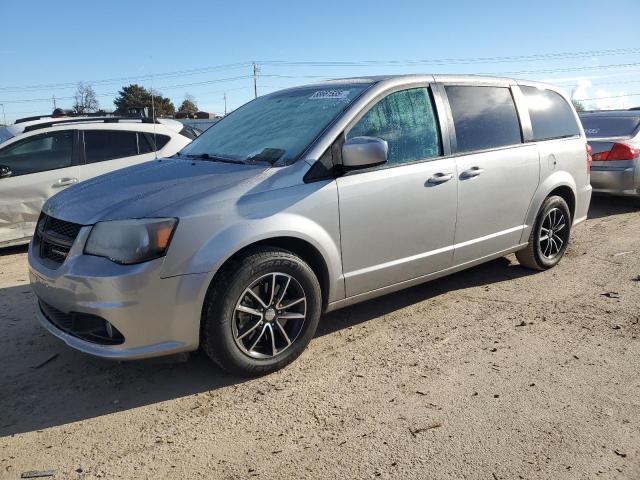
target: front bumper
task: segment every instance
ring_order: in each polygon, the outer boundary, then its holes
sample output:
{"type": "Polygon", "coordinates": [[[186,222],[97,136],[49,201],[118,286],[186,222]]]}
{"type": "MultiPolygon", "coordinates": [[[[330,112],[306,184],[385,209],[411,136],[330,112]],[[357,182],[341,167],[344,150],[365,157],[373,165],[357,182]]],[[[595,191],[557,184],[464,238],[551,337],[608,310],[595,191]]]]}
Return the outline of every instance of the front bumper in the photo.
{"type": "Polygon", "coordinates": [[[106,259],[81,254],[90,229],[86,226],[81,231],[63,264],[55,270],[45,267],[31,247],[28,255],[30,280],[34,292],[40,301],[66,314],[88,314],[103,318],[119,330],[124,337],[124,342],[117,345],[107,345],[88,341],[58,327],[38,307],[38,318],[44,327],[73,348],[95,356],[114,359],[138,359],[198,349],[201,311],[208,280],[207,274],[196,274],[162,278],[160,274],[164,258],[136,265],[118,265],[106,259]]]}
{"type": "Polygon", "coordinates": [[[634,196],[640,195],[638,181],[635,167],[613,167],[615,168],[592,167],[591,174],[591,184],[595,193],[603,193],[615,195],[634,196]]]}

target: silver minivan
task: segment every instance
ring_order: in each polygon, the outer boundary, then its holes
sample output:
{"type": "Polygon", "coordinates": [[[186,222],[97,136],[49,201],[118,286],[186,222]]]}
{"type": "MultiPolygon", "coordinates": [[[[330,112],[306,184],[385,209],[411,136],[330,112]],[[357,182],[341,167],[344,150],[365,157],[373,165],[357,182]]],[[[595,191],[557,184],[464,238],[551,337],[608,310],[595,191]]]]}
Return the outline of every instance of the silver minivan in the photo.
{"type": "Polygon", "coordinates": [[[295,359],[311,341],[322,313],[415,285],[514,252],[522,265],[542,271],[556,265],[566,250],[572,226],[585,220],[591,196],[589,177],[590,160],[583,131],[572,105],[556,87],[525,81],[473,76],[414,75],[344,79],[284,90],[260,97],[228,115],[173,157],[134,166],[78,184],[50,199],[43,208],[29,252],[30,279],[39,302],[38,317],[47,329],[73,347],[87,353],[111,359],[136,359],[202,348],[218,364],[234,374],[255,375],[277,370],[295,359]]]}

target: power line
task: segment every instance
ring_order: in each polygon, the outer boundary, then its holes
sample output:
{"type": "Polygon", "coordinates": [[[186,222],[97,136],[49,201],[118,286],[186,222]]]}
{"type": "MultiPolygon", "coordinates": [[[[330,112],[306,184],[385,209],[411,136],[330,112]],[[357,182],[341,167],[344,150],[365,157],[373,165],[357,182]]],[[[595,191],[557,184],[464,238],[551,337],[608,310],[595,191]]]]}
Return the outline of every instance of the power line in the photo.
{"type": "Polygon", "coordinates": [[[264,60],[259,63],[267,65],[305,66],[330,66],[334,67],[345,66],[396,65],[402,66],[413,65],[442,65],[486,63],[509,63],[533,61],[554,60],[562,60],[566,59],[603,56],[610,56],[640,53],[640,47],[632,47],[634,48],[566,52],[510,56],[477,57],[457,58],[426,59],[420,60],[373,60],[351,61],[294,61],[264,60]]]}
{"type": "MultiPolygon", "coordinates": [[[[207,67],[154,74],[149,74],[97,80],[84,81],[92,85],[99,85],[112,84],[136,80],[142,81],[160,78],[168,78],[193,75],[207,73],[214,71],[230,70],[243,68],[251,64],[246,62],[239,62],[239,63],[207,67]]],[[[14,92],[27,91],[48,90],[56,88],[73,88],[77,86],[78,82],[66,82],[62,83],[40,84],[35,85],[0,87],[0,92],[14,92]]]]}
{"type": "Polygon", "coordinates": [[[500,72],[478,73],[478,75],[512,75],[535,74],[549,73],[570,72],[576,71],[599,70],[603,70],[617,68],[627,68],[640,66],[640,61],[635,63],[617,64],[593,66],[577,67],[572,67],[556,69],[534,70],[515,71],[507,72],[500,72]]]}
{"type": "Polygon", "coordinates": [[[580,99],[576,98],[576,100],[581,101],[605,100],[608,99],[623,98],[627,97],[640,96],[640,93],[632,93],[630,94],[626,94],[610,96],[603,97],[583,98],[585,99],[580,98],[580,99]]]}
{"type": "MultiPolygon", "coordinates": [[[[512,56],[473,57],[407,60],[371,60],[349,61],[300,61],[268,60],[252,62],[242,62],[166,72],[87,81],[85,82],[95,85],[104,85],[137,80],[141,81],[160,78],[167,78],[196,75],[217,71],[239,69],[257,63],[274,66],[337,67],[378,66],[453,65],[514,63],[519,62],[560,60],[602,56],[611,56],[635,54],[640,53],[640,46],[630,48],[548,53],[512,56]]],[[[27,91],[50,90],[56,88],[74,88],[78,82],[70,82],[0,87],[0,92],[22,92],[27,91]]]]}
{"type": "MultiPolygon", "coordinates": [[[[588,88],[595,86],[601,86],[620,85],[627,84],[640,83],[640,80],[621,81],[599,82],[591,82],[588,78],[584,81],[589,81],[589,85],[583,85],[588,88]]],[[[561,82],[557,84],[564,87],[578,87],[582,85],[578,83],[565,84],[561,82]]]]}
{"type": "MultiPolygon", "coordinates": [[[[486,75],[513,76],[517,75],[566,72],[593,70],[607,70],[617,68],[627,68],[640,66],[640,62],[635,63],[614,64],[594,66],[578,67],[572,67],[557,69],[529,70],[506,72],[496,72],[478,73],[478,75],[486,75]]],[[[192,86],[220,83],[242,79],[254,78],[254,94],[258,95],[255,85],[256,74],[218,79],[213,79],[205,81],[159,87],[157,90],[167,90],[192,86]]],[[[326,79],[328,76],[318,75],[297,75],[267,74],[260,77],[281,78],[286,78],[290,79],[301,78],[326,79]]],[[[48,99],[29,99],[7,100],[0,101],[0,103],[23,103],[43,101],[48,99]]],[[[104,93],[97,96],[114,96],[119,93],[104,93]]],[[[59,99],[71,99],[75,97],[68,96],[66,97],[56,97],[59,99]]]]}

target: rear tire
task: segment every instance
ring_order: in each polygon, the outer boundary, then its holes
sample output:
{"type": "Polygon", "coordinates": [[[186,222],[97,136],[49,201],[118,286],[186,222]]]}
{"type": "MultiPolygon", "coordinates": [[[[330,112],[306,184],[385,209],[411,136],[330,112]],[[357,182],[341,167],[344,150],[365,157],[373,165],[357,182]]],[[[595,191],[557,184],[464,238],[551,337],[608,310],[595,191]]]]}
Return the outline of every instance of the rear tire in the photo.
{"type": "Polygon", "coordinates": [[[241,376],[254,376],[267,374],[282,368],[297,358],[307,346],[316,331],[321,312],[322,299],[320,286],[317,277],[307,263],[289,251],[268,247],[260,247],[252,250],[226,267],[219,273],[209,289],[204,305],[201,323],[201,345],[206,354],[221,367],[230,373],[241,376]]]}
{"type": "Polygon", "coordinates": [[[531,231],[527,247],[517,252],[516,256],[521,266],[540,271],[549,269],[558,264],[565,252],[569,242],[572,219],[570,210],[565,200],[559,196],[550,196],[544,202],[539,212],[534,225],[531,231]]]}

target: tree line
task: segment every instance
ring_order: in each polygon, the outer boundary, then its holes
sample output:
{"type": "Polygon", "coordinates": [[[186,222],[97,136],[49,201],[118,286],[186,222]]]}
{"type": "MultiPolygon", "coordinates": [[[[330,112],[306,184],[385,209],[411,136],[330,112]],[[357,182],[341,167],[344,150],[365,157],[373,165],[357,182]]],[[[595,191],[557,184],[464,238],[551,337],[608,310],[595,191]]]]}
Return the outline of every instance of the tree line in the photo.
{"type": "MultiPolygon", "coordinates": [[[[144,108],[147,108],[149,115],[155,114],[158,117],[165,117],[175,115],[176,109],[173,103],[168,97],[164,97],[161,93],[151,89],[146,88],[137,84],[132,84],[122,88],[118,93],[113,103],[118,111],[123,113],[144,108]]],[[[74,98],[73,111],[78,114],[102,112],[93,87],[89,84],[80,82],[78,85],[74,98]]],[[[183,101],[177,110],[179,112],[184,112],[195,113],[199,110],[194,97],[190,94],[186,93],[183,101]]]]}

